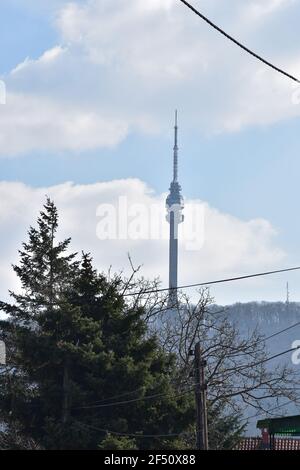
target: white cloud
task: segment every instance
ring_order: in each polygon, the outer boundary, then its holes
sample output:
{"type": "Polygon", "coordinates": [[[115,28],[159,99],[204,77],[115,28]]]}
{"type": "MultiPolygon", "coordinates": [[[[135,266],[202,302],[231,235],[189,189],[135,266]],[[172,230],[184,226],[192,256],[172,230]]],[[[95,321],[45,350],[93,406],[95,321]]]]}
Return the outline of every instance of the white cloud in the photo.
{"type": "MultiPolygon", "coordinates": [[[[0,156],[14,155],[42,149],[75,151],[117,144],[131,132],[164,133],[169,127],[171,113],[176,106],[184,113],[185,128],[203,132],[234,132],[251,125],[267,125],[300,115],[300,107],[292,102],[293,89],[290,81],[251,58],[224,39],[176,0],[88,0],[84,2],[57,2],[56,25],[61,42],[47,51],[39,58],[27,58],[5,78],[9,93],[6,106],[0,107],[0,156]],[[11,137],[13,128],[19,139],[11,137]]],[[[222,0],[202,0],[201,10],[230,32],[246,42],[249,46],[257,44],[262,18],[276,19],[283,9],[293,8],[294,0],[253,0],[246,2],[231,0],[225,4],[222,0]]],[[[293,73],[300,72],[299,51],[290,52],[288,44],[284,55],[277,53],[275,47],[269,59],[293,73]]],[[[264,24],[264,36],[274,34],[270,20],[264,24]]],[[[281,31],[284,38],[284,31],[290,25],[284,24],[281,31]]],[[[261,43],[259,51],[265,51],[261,43]]]]}
{"type": "Polygon", "coordinates": [[[38,65],[45,65],[50,64],[53,62],[67,50],[61,46],[56,46],[46,51],[36,60],[32,60],[28,57],[22,62],[15,67],[11,72],[11,75],[17,74],[19,72],[23,70],[27,67],[38,65]]]}
{"type": "MultiPolygon", "coordinates": [[[[5,292],[16,285],[11,271],[10,264],[17,261],[17,251],[26,239],[26,231],[35,221],[47,194],[56,201],[60,215],[60,238],[72,236],[72,250],[79,251],[84,250],[92,253],[98,268],[105,271],[112,265],[114,271],[128,270],[127,252],[131,253],[135,265],[143,264],[142,274],[149,278],[160,276],[164,287],[168,282],[168,226],[165,220],[165,195],[157,195],[140,180],[118,180],[109,182],[89,185],[76,185],[68,183],[46,188],[33,188],[20,183],[0,182],[0,198],[2,202],[0,210],[0,226],[2,241],[0,248],[1,266],[0,275],[1,297],[5,296],[5,292]],[[96,216],[98,205],[103,204],[111,204],[117,208],[120,196],[127,198],[128,207],[132,209],[132,205],[138,203],[149,213],[152,206],[160,208],[159,222],[162,226],[163,237],[159,239],[121,239],[100,241],[97,237],[96,231],[100,218],[96,216]]],[[[195,201],[186,201],[187,206],[193,202],[204,210],[204,244],[196,251],[189,251],[186,241],[187,230],[193,222],[189,216],[188,210],[185,210],[185,223],[181,225],[180,244],[180,262],[179,279],[180,283],[200,282],[236,274],[254,272],[279,266],[285,258],[285,254],[281,248],[276,245],[276,233],[268,221],[259,219],[244,221],[211,207],[206,202],[195,201]]],[[[133,213],[128,220],[132,223],[133,213]]]]}
{"type": "Polygon", "coordinates": [[[264,21],[265,17],[276,11],[288,6],[296,1],[294,0],[252,0],[248,6],[247,14],[257,21],[264,21]]]}
{"type": "Polygon", "coordinates": [[[127,132],[126,123],[116,119],[112,119],[107,115],[101,115],[90,108],[86,109],[82,106],[52,101],[46,96],[39,96],[24,94],[14,94],[8,93],[6,108],[1,108],[0,117],[0,145],[6,156],[23,153],[24,149],[28,152],[37,150],[50,151],[68,150],[73,151],[92,149],[103,146],[110,147],[115,145],[123,139],[127,132]]]}

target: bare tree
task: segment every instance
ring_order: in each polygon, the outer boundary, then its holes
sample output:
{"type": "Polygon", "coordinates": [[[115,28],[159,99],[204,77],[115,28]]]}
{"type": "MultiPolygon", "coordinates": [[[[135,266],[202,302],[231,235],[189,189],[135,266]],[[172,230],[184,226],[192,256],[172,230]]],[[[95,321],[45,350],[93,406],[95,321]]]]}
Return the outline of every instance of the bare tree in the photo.
{"type": "MultiPolygon", "coordinates": [[[[125,304],[127,309],[140,308],[148,325],[149,334],[155,334],[164,350],[175,357],[177,363],[176,374],[173,378],[179,393],[192,392],[194,385],[193,371],[194,365],[189,352],[195,348],[195,344],[200,340],[203,359],[207,362],[206,376],[208,393],[208,410],[211,421],[210,438],[215,448],[231,448],[236,445],[247,423],[247,416],[266,414],[270,416],[281,414],[283,400],[299,404],[296,389],[300,384],[295,370],[287,364],[285,355],[280,358],[280,365],[276,365],[276,359],[272,360],[265,337],[257,330],[241,333],[241,325],[230,318],[225,307],[221,309],[216,306],[208,288],[199,289],[197,303],[193,302],[182,292],[178,292],[178,302],[170,307],[168,290],[161,290],[159,278],[151,281],[138,277],[141,267],[135,268],[130,258],[132,273],[126,281],[122,275],[116,281],[119,285],[120,293],[126,300],[125,304]],[[219,432],[224,426],[228,428],[227,432],[219,432]]],[[[194,428],[185,438],[188,445],[193,445],[194,437],[194,428]]]]}
{"type": "Polygon", "coordinates": [[[168,292],[159,290],[160,283],[158,278],[151,282],[144,279],[136,279],[141,267],[135,268],[129,257],[132,270],[132,274],[128,280],[123,282],[122,294],[126,296],[129,308],[140,306],[143,311],[151,333],[155,333],[165,351],[175,355],[177,363],[178,377],[174,377],[180,390],[193,386],[191,375],[193,371],[193,363],[189,352],[194,349],[196,342],[200,341],[203,359],[207,361],[207,375],[208,398],[210,407],[228,404],[227,409],[235,412],[239,411],[247,406],[253,408],[258,413],[269,413],[269,409],[274,409],[274,401],[281,403],[280,399],[287,399],[294,403],[298,403],[296,388],[300,385],[300,381],[294,369],[287,364],[284,355],[281,359],[281,365],[274,365],[275,359],[271,361],[265,338],[258,330],[249,331],[247,335],[241,334],[240,326],[229,317],[225,308],[220,310],[214,306],[214,300],[211,296],[208,288],[199,289],[197,303],[192,302],[187,295],[181,292],[178,293],[178,303],[170,308],[168,292]]]}
{"type": "Polygon", "coordinates": [[[216,310],[213,305],[213,300],[208,289],[204,288],[199,291],[199,297],[197,303],[192,303],[186,295],[181,294],[177,308],[159,313],[155,325],[155,330],[160,339],[162,346],[167,352],[175,354],[180,372],[179,380],[181,385],[191,384],[191,375],[193,367],[190,356],[190,351],[194,349],[196,342],[200,341],[203,359],[207,361],[207,375],[208,397],[211,407],[220,402],[227,403],[229,408],[236,411],[247,405],[261,412],[268,413],[269,406],[274,404],[274,398],[278,401],[283,398],[290,400],[295,403],[299,402],[295,388],[299,385],[299,378],[293,368],[288,366],[284,357],[282,357],[282,365],[272,365],[264,336],[256,330],[248,333],[246,337],[241,334],[239,326],[228,318],[226,309],[216,310]]]}
{"type": "MultiPolygon", "coordinates": [[[[151,332],[153,332],[160,314],[168,313],[170,309],[168,292],[160,292],[161,282],[159,277],[152,280],[148,280],[143,277],[138,277],[142,266],[135,266],[130,255],[128,253],[128,258],[131,272],[128,278],[124,277],[122,272],[114,277],[115,282],[119,287],[120,293],[126,300],[127,309],[135,310],[139,307],[143,313],[146,322],[150,325],[152,325],[151,332]]],[[[177,308],[175,304],[173,308],[177,308]]]]}

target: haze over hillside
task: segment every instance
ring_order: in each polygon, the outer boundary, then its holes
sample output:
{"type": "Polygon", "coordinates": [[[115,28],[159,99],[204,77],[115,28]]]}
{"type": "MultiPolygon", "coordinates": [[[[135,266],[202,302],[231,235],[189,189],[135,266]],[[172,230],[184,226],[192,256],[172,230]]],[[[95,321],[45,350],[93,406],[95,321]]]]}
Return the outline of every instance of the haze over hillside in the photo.
{"type": "MultiPolygon", "coordinates": [[[[281,330],[289,327],[300,321],[300,303],[292,302],[293,303],[273,302],[251,302],[247,303],[238,303],[224,307],[226,310],[226,314],[230,320],[237,323],[242,334],[245,335],[257,328],[260,333],[264,335],[269,336],[281,330]]],[[[300,325],[268,340],[268,344],[271,349],[275,349],[279,352],[285,348],[291,347],[292,342],[300,338],[300,325]]]]}
{"type": "MultiPolygon", "coordinates": [[[[289,327],[289,329],[267,340],[266,344],[270,356],[275,355],[292,348],[293,342],[300,339],[300,324],[292,329],[290,327],[300,321],[300,303],[296,302],[251,302],[247,303],[238,303],[224,307],[226,310],[226,314],[231,321],[236,323],[242,335],[246,337],[256,329],[262,334],[267,337],[277,333],[289,327]]],[[[292,352],[286,354],[269,362],[268,367],[273,368],[277,365],[285,363],[296,369],[300,373],[300,365],[293,364],[292,359],[292,352]]],[[[278,409],[278,416],[285,414],[299,414],[299,408],[292,404],[278,409]]],[[[257,434],[256,425],[257,418],[251,420],[248,429],[248,434],[253,435],[257,434]]],[[[255,414],[255,410],[249,408],[248,416],[255,414]]],[[[273,406],[277,405],[275,398],[273,406]]],[[[220,310],[220,306],[213,307],[220,310]]],[[[286,402],[282,399],[281,403],[286,402]]]]}

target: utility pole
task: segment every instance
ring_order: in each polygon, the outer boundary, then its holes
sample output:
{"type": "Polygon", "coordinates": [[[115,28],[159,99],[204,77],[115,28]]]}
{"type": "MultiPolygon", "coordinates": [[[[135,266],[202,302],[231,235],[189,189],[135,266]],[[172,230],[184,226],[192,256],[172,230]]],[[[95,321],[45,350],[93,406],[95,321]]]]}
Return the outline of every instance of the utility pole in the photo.
{"type": "Polygon", "coordinates": [[[197,450],[208,450],[208,435],[207,412],[206,388],[205,373],[206,362],[202,359],[200,342],[198,342],[195,347],[194,355],[195,359],[195,388],[196,410],[196,420],[197,418],[196,427],[197,439],[196,446],[197,450]]]}

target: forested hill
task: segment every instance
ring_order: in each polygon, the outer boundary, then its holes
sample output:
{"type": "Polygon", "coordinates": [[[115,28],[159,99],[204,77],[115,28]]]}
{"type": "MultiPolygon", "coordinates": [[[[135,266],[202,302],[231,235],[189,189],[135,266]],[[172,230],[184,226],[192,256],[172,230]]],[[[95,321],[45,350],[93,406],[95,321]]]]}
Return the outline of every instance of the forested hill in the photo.
{"type": "MultiPolygon", "coordinates": [[[[268,302],[252,302],[248,303],[239,303],[224,307],[227,316],[231,321],[236,323],[242,335],[247,337],[256,327],[259,333],[268,337],[274,334],[276,335],[266,341],[266,345],[269,356],[275,355],[288,350],[294,347],[294,341],[300,341],[300,324],[295,326],[300,320],[300,303],[268,302]]],[[[292,360],[292,353],[288,353],[272,360],[268,364],[268,368],[272,370],[278,365],[283,363],[287,364],[300,374],[300,364],[295,364],[292,360]]],[[[278,417],[282,414],[299,414],[300,409],[292,403],[278,410],[278,417]]],[[[257,435],[256,423],[257,419],[251,419],[248,428],[248,435],[257,435]]],[[[245,409],[245,415],[251,416],[253,413],[253,409],[245,409]]],[[[220,306],[215,306],[216,310],[220,310],[220,306]]],[[[276,402],[274,398],[274,406],[276,406],[276,402]]],[[[281,400],[280,403],[287,401],[281,400]]]]}
{"type": "MultiPolygon", "coordinates": [[[[229,319],[238,324],[240,329],[243,334],[256,328],[258,328],[260,333],[267,335],[267,336],[283,329],[287,328],[300,321],[300,303],[293,302],[288,304],[283,302],[250,302],[248,303],[237,303],[229,306],[223,307],[218,306],[217,309],[224,308],[229,319]]],[[[283,334],[283,337],[291,337],[295,339],[300,339],[300,324],[298,327],[294,328],[283,334]]]]}

